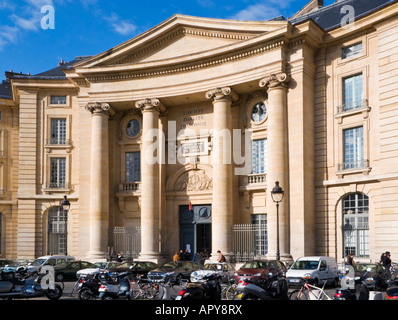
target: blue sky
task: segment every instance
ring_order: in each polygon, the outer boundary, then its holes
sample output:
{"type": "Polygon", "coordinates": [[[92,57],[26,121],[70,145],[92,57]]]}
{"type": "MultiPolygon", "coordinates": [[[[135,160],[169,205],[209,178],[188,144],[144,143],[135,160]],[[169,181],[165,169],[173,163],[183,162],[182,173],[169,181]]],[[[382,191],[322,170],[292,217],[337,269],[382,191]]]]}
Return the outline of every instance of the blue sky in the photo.
{"type": "MultiPolygon", "coordinates": [[[[140,34],[176,14],[181,14],[204,17],[247,20],[266,20],[283,14],[285,18],[290,17],[305,5],[310,0],[171,0],[161,1],[155,0],[133,1],[121,0],[116,1],[96,0],[0,0],[0,80],[5,79],[4,72],[10,71],[36,74],[56,67],[61,60],[67,61],[72,60],[77,56],[92,55],[103,52],[140,34]],[[54,9],[54,28],[42,29],[41,22],[49,11],[40,12],[44,5],[51,5],[54,9]]],[[[332,4],[334,0],[324,1],[326,5],[332,4]]]]}

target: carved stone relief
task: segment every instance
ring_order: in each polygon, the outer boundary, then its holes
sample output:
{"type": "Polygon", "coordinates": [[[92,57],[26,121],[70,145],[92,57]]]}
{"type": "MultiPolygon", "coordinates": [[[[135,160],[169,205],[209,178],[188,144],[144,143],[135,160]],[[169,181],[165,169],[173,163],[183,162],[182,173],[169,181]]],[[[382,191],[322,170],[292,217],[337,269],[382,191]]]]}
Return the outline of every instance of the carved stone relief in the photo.
{"type": "Polygon", "coordinates": [[[201,191],[212,190],[213,185],[212,180],[213,179],[207,176],[204,170],[189,170],[182,174],[177,180],[175,184],[174,191],[201,191]]]}

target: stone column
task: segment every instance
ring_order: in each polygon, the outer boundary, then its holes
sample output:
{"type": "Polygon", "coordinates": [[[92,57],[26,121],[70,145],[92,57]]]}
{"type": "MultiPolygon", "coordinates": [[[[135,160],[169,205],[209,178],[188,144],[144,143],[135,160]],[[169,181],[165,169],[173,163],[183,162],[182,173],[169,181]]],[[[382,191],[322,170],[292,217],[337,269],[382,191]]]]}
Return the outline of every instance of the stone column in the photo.
{"type": "Polygon", "coordinates": [[[289,218],[288,214],[289,202],[288,167],[287,138],[287,84],[290,78],[284,73],[273,74],[265,78],[260,81],[260,87],[266,87],[268,94],[268,134],[267,141],[268,145],[267,188],[267,196],[266,200],[267,216],[268,252],[267,257],[276,258],[277,242],[277,213],[276,204],[272,201],[271,192],[277,180],[284,191],[284,197],[279,206],[279,243],[281,260],[291,260],[289,241],[289,218]]]}
{"type": "Polygon", "coordinates": [[[232,197],[232,153],[231,106],[233,102],[238,100],[238,96],[227,86],[222,88],[217,88],[206,93],[206,98],[213,100],[214,111],[213,112],[213,134],[212,155],[213,177],[212,219],[212,255],[213,259],[217,259],[217,250],[220,250],[226,257],[232,250],[232,236],[233,210],[232,206],[233,202],[232,197]]]}
{"type": "Polygon", "coordinates": [[[161,134],[159,127],[159,113],[165,109],[158,99],[147,99],[136,102],[136,107],[141,109],[143,116],[143,126],[141,158],[141,249],[140,258],[157,262],[161,260],[160,247],[160,232],[159,228],[160,206],[160,165],[158,159],[162,158],[157,153],[161,148],[154,148],[155,140],[155,136],[159,137],[161,134]]]}
{"type": "Polygon", "coordinates": [[[91,157],[90,192],[90,248],[89,257],[93,259],[104,259],[107,252],[108,245],[109,219],[109,167],[108,122],[109,116],[114,114],[113,109],[107,103],[87,104],[86,109],[92,113],[91,157]]]}

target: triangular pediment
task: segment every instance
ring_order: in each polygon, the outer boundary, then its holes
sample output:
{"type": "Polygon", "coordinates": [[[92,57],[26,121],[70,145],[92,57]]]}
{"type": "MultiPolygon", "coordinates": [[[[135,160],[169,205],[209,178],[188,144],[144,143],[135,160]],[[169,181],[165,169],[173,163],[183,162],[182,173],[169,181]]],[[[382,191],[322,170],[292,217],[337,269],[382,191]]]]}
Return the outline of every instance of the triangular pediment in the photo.
{"type": "Polygon", "coordinates": [[[286,21],[265,21],[261,22],[228,20],[200,18],[180,15],[176,15],[161,24],[134,38],[118,46],[91,58],[75,66],[80,69],[95,68],[108,69],[114,67],[142,64],[146,65],[162,61],[169,61],[181,58],[188,59],[194,56],[197,57],[204,53],[215,51],[221,52],[223,49],[228,50],[233,44],[243,42],[278,29],[286,25],[286,21]]]}

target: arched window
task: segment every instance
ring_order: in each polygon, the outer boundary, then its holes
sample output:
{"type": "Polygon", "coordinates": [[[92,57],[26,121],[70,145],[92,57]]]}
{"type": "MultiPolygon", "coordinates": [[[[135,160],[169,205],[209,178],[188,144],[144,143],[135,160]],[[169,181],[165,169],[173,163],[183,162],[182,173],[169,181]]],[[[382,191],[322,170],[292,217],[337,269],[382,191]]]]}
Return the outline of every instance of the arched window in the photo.
{"type": "Polygon", "coordinates": [[[344,197],[342,201],[343,225],[343,239],[344,257],[350,253],[353,253],[357,257],[369,257],[369,197],[362,193],[353,193],[344,197]]]}
{"type": "Polygon", "coordinates": [[[48,254],[54,253],[55,254],[65,254],[66,248],[65,243],[66,245],[67,236],[65,226],[66,217],[65,215],[66,211],[62,210],[61,206],[56,207],[49,208],[48,217],[48,254]]]}

